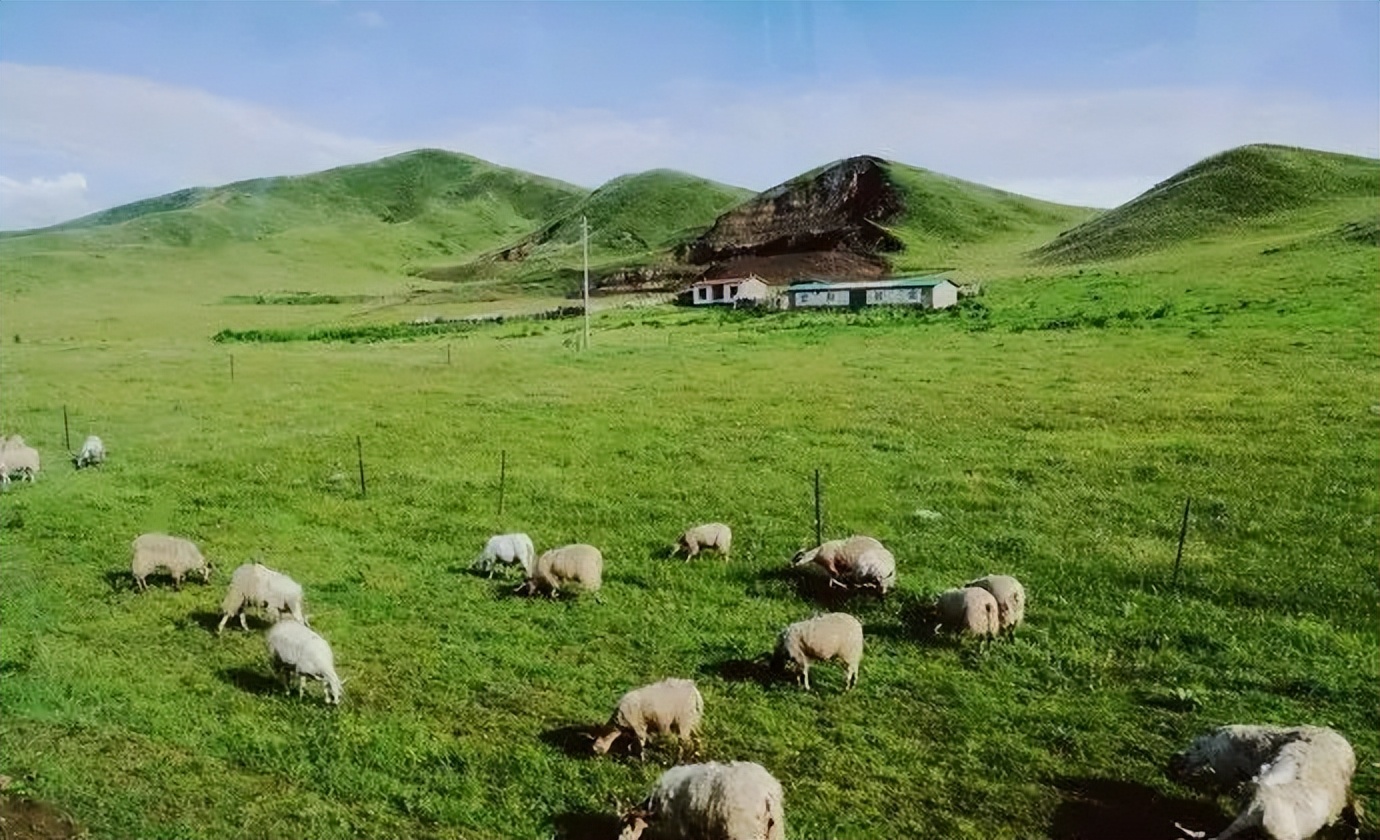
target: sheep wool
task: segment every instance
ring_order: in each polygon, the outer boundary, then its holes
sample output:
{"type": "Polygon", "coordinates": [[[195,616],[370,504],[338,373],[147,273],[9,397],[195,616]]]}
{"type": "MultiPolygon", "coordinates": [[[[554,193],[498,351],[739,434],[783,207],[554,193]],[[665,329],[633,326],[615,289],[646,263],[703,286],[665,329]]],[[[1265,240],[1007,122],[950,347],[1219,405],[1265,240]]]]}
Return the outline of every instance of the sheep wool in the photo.
{"type": "Polygon", "coordinates": [[[649,736],[658,733],[673,734],[679,739],[693,739],[698,730],[703,713],[703,699],[694,682],[687,679],[670,678],[629,691],[620,698],[608,723],[597,736],[592,749],[597,754],[604,755],[621,736],[631,734],[636,740],[638,754],[642,753],[649,736]]]}
{"type": "Polygon", "coordinates": [[[146,577],[160,568],[166,569],[172,578],[175,589],[180,589],[180,583],[187,573],[195,571],[200,573],[203,583],[209,582],[212,569],[195,544],[188,540],[159,533],[148,533],[137,537],[132,543],[131,571],[140,592],[146,589],[146,577]]]}
{"type": "Polygon", "coordinates": [[[750,762],[732,762],[724,764],[710,763],[675,766],[662,774],[643,806],[623,817],[620,840],[638,840],[645,834],[667,840],[785,840],[784,793],[780,784],[762,765],[750,762]]]}
{"type": "Polygon", "coordinates": [[[963,584],[965,588],[974,587],[984,589],[992,595],[997,603],[1000,628],[1002,632],[1013,634],[1015,628],[1023,623],[1025,611],[1026,595],[1023,585],[1014,577],[1007,575],[989,575],[963,584]]]}
{"type": "Polygon", "coordinates": [[[526,573],[530,573],[536,556],[533,543],[529,536],[524,533],[510,533],[492,536],[475,562],[476,567],[487,572],[491,579],[497,564],[520,565],[526,573]]]}
{"type": "Polygon", "coordinates": [[[796,567],[811,566],[817,567],[833,579],[847,578],[851,574],[859,558],[866,552],[879,549],[886,550],[881,542],[869,536],[855,535],[845,539],[828,541],[813,548],[800,551],[792,558],[791,565],[796,567]]]}
{"type": "Polygon", "coordinates": [[[723,523],[709,523],[690,528],[678,537],[676,551],[684,552],[687,563],[704,550],[715,549],[723,559],[728,560],[732,539],[731,529],[723,523]]]}
{"type": "Polygon", "coordinates": [[[291,678],[297,677],[299,698],[304,692],[306,679],[310,677],[323,683],[326,704],[337,705],[341,702],[343,681],[339,678],[335,669],[332,648],[322,637],[304,625],[294,620],[285,620],[277,623],[266,632],[265,641],[273,670],[282,678],[286,688],[291,691],[291,678]]]}
{"type": "Polygon", "coordinates": [[[549,550],[538,557],[521,588],[529,594],[540,591],[552,596],[565,584],[577,583],[587,591],[597,592],[602,582],[602,555],[595,546],[584,544],[573,544],[549,550]]]}
{"type": "Polygon", "coordinates": [[[779,635],[772,658],[772,669],[778,672],[784,671],[787,663],[793,663],[798,670],[805,689],[809,690],[809,667],[812,662],[839,659],[846,667],[846,691],[856,684],[863,649],[864,639],[862,624],[854,617],[845,613],[828,613],[788,625],[779,635]]]}
{"type": "Polygon", "coordinates": [[[221,605],[222,617],[217,628],[217,634],[221,633],[230,618],[237,615],[242,628],[248,630],[245,613],[246,607],[253,606],[263,607],[276,622],[285,611],[297,622],[310,625],[304,613],[302,587],[289,577],[258,563],[240,565],[232,574],[231,581],[221,605]]]}
{"type": "Polygon", "coordinates": [[[1170,760],[1170,774],[1180,781],[1213,792],[1243,786],[1248,796],[1244,809],[1215,840],[1227,840],[1241,834],[1262,835],[1271,840],[1306,840],[1336,822],[1352,804],[1350,788],[1356,764],[1354,751],[1345,737],[1330,728],[1312,726],[1286,727],[1254,725],[1227,725],[1199,737],[1170,760]]]}
{"type": "Polygon", "coordinates": [[[992,594],[984,589],[972,587],[947,590],[940,594],[936,606],[941,625],[956,633],[972,635],[984,640],[990,640],[1000,631],[1000,624],[998,604],[992,594]]]}
{"type": "Polygon", "coordinates": [[[106,452],[102,440],[98,436],[92,435],[86,438],[80,451],[73,459],[75,467],[79,469],[90,466],[98,466],[106,460],[106,452]]]}

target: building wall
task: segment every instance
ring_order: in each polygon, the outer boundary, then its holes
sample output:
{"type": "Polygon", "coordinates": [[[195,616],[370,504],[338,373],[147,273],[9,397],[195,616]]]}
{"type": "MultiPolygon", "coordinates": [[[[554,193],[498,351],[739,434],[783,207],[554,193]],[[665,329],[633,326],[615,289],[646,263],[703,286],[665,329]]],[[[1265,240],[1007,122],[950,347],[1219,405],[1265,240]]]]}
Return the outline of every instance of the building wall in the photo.
{"type": "Polygon", "coordinates": [[[933,286],[931,307],[936,308],[945,308],[951,306],[956,305],[958,298],[958,291],[957,287],[951,283],[946,282],[933,286]]]}
{"type": "Polygon", "coordinates": [[[795,291],[791,293],[793,307],[807,308],[812,307],[845,307],[849,305],[849,295],[848,290],[835,290],[831,291],[795,291]]]}
{"type": "Polygon", "coordinates": [[[914,305],[923,306],[927,304],[927,290],[922,288],[884,288],[867,290],[867,297],[866,301],[868,305],[914,305]]]}

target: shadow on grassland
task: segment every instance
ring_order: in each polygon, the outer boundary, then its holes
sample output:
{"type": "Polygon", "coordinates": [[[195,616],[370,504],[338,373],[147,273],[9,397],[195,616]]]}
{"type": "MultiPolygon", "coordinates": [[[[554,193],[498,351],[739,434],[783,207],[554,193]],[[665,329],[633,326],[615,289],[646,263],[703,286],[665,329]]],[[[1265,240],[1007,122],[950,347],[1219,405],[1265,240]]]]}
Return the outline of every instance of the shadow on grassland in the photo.
{"type": "Polygon", "coordinates": [[[1055,810],[1048,835],[1055,840],[1159,840],[1184,836],[1174,823],[1198,831],[1206,830],[1212,836],[1231,821],[1214,803],[1204,800],[1169,797],[1144,784],[1106,779],[1065,777],[1054,780],[1054,786],[1060,791],[1061,801],[1055,810]]]}
{"type": "Polygon", "coordinates": [[[620,821],[617,816],[610,814],[576,811],[556,815],[552,821],[555,837],[561,840],[615,840],[619,833],[620,821]]]}

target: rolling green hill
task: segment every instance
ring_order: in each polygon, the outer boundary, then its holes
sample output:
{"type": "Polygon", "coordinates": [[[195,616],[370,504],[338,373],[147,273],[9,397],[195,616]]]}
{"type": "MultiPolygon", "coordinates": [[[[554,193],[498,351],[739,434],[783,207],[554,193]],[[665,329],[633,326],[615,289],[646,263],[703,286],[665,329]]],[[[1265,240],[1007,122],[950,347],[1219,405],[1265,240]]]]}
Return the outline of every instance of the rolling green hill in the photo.
{"type": "Polygon", "coordinates": [[[1310,225],[1283,218],[1313,214],[1320,230],[1349,224],[1364,231],[1375,227],[1376,202],[1380,197],[1380,160],[1349,155],[1273,145],[1251,145],[1233,149],[1208,158],[1167,179],[1131,201],[1071,229],[1037,249],[1033,255],[1043,262],[1066,263],[1115,259],[1158,250],[1218,233],[1283,224],[1298,226],[1303,234],[1310,225]]]}
{"type": "Polygon", "coordinates": [[[278,239],[277,245],[289,247],[307,230],[316,246],[372,240],[376,246],[398,252],[404,259],[461,253],[487,248],[562,212],[583,197],[586,191],[570,184],[491,164],[473,157],[439,150],[419,150],[371,162],[300,176],[254,179],[217,187],[187,189],[107,210],[49,228],[5,234],[6,241],[22,251],[113,249],[131,246],[198,248],[278,239]]]}
{"type": "Polygon", "coordinates": [[[553,279],[567,286],[582,269],[582,218],[588,219],[591,269],[600,281],[618,282],[646,267],[670,265],[669,254],[675,245],[701,232],[721,213],[753,196],[751,191],[672,170],[663,169],[622,176],[606,183],[555,219],[512,244],[496,250],[466,264],[429,270],[426,275],[435,279],[462,280],[496,275],[527,283],[553,279]]]}

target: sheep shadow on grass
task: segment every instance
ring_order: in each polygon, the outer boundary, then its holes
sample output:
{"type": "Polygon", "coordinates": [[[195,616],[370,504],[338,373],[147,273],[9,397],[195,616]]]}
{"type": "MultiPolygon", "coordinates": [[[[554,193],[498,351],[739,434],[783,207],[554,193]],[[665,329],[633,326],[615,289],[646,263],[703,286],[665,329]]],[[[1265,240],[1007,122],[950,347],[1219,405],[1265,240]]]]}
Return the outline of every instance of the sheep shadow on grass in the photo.
{"type": "Polygon", "coordinates": [[[137,591],[138,590],[131,573],[127,568],[122,570],[109,570],[105,572],[103,576],[107,585],[112,592],[137,591]]]}
{"type": "Polygon", "coordinates": [[[266,696],[287,693],[281,680],[274,677],[264,670],[240,666],[236,667],[221,669],[218,673],[222,680],[242,690],[255,695],[266,696]]]}
{"type": "MultiPolygon", "coordinates": [[[[195,610],[188,614],[188,624],[199,626],[214,635],[220,623],[223,613],[201,610],[195,610]]],[[[272,621],[255,614],[246,612],[245,616],[248,627],[247,632],[253,633],[266,630],[274,625],[272,621]]],[[[238,617],[232,616],[226,623],[224,631],[226,635],[237,633],[243,634],[247,631],[241,627],[238,617]]]]}
{"type": "Polygon", "coordinates": [[[753,659],[737,658],[730,658],[701,666],[701,673],[714,676],[729,682],[753,682],[764,687],[787,681],[788,678],[775,672],[771,669],[768,656],[764,654],[753,659]]]}
{"type": "Polygon", "coordinates": [[[1224,828],[1231,819],[1209,801],[1167,796],[1144,784],[1108,779],[1066,777],[1054,780],[1054,785],[1061,793],[1061,802],[1055,809],[1048,835],[1055,840],[1103,840],[1114,837],[1124,840],[1161,840],[1184,836],[1175,826],[1176,822],[1195,830],[1207,830],[1210,836],[1224,828]]]}
{"type": "Polygon", "coordinates": [[[613,814],[576,811],[556,815],[551,821],[557,840],[616,840],[620,830],[620,818],[613,814]]]}
{"type": "MultiPolygon", "coordinates": [[[[542,742],[559,750],[566,755],[573,758],[593,758],[592,744],[598,727],[594,725],[566,725],[542,732],[539,737],[542,742]]],[[[620,739],[615,745],[615,750],[622,746],[627,739],[620,739]]]]}

